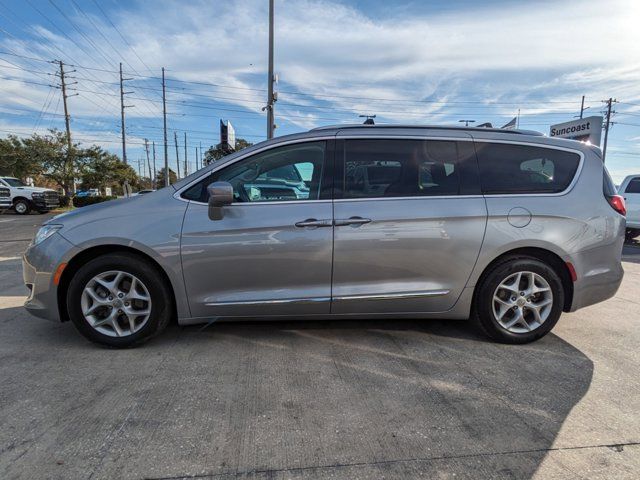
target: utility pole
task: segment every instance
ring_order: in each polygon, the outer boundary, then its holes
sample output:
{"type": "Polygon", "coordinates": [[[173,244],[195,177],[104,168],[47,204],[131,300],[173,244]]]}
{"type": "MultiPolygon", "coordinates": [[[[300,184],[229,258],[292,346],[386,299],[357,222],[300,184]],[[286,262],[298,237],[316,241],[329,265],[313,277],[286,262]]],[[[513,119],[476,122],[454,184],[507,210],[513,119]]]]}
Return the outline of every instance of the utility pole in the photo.
{"type": "MultiPolygon", "coordinates": [[[[59,74],[61,82],[61,89],[63,100],[65,123],[67,146],[67,156],[65,168],[65,171],[73,174],[72,187],[72,188],[75,193],[75,175],[73,171],[72,152],[72,144],[70,126],[70,117],[68,109],[67,100],[68,96],[78,95],[77,93],[73,95],[67,95],[67,87],[78,82],[76,82],[67,85],[65,76],[64,65],[63,61],[58,61],[60,70],[59,74]]],[[[70,192],[64,192],[67,194],[70,192]]]]}
{"type": "Polygon", "coordinates": [[[275,99],[273,89],[274,79],[274,0],[269,0],[269,37],[268,56],[269,54],[268,63],[268,100],[267,105],[265,108],[267,112],[267,139],[273,139],[275,118],[274,117],[274,103],[275,99]]]}
{"type": "Polygon", "coordinates": [[[153,162],[153,180],[154,188],[157,188],[157,182],[156,163],[156,156],[155,141],[152,142],[153,162]]]}
{"type": "Polygon", "coordinates": [[[168,152],[167,129],[166,104],[165,76],[165,70],[162,66],[162,87],[163,109],[164,140],[164,162],[165,176],[164,183],[167,188],[170,184],[170,179],[168,163],[168,152]]]}
{"type": "Polygon", "coordinates": [[[605,134],[604,141],[602,158],[604,163],[605,162],[609,131],[611,124],[612,104],[617,103],[617,99],[609,98],[608,100],[603,102],[607,103],[607,111],[605,125],[605,134]]]}
{"type": "Polygon", "coordinates": [[[187,148],[187,134],[185,130],[184,135],[184,177],[188,176],[188,167],[187,148]]]}
{"type": "Polygon", "coordinates": [[[199,145],[199,153],[200,167],[201,169],[204,165],[203,164],[203,154],[202,143],[200,140],[199,145]]]}
{"type": "Polygon", "coordinates": [[[198,163],[198,147],[195,147],[195,167],[196,171],[199,170],[198,163]]]}
{"type": "Polygon", "coordinates": [[[583,117],[584,107],[585,95],[582,96],[581,105],[580,114],[579,118],[582,119],[583,117]]]}
{"type": "Polygon", "coordinates": [[[149,177],[151,181],[152,172],[149,153],[149,148],[148,139],[145,138],[145,147],[147,163],[149,171],[149,177]]]}
{"type": "Polygon", "coordinates": [[[174,130],[174,138],[176,154],[177,177],[177,179],[180,179],[180,165],[179,154],[177,136],[177,134],[174,130]]]}
{"type": "Polygon", "coordinates": [[[132,93],[134,92],[125,92],[123,86],[123,82],[126,80],[131,80],[131,78],[123,78],[122,65],[121,61],[119,66],[120,88],[121,112],[121,125],[122,147],[122,157],[123,163],[127,164],[126,145],[125,117],[125,109],[134,106],[132,105],[124,105],[124,95],[132,93]]]}

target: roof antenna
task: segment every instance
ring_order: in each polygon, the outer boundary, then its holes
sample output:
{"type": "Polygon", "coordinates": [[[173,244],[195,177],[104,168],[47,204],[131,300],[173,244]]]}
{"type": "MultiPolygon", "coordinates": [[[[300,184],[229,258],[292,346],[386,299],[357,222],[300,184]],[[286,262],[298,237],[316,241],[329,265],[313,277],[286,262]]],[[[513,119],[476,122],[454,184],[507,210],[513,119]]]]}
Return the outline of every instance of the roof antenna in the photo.
{"type": "Polygon", "coordinates": [[[376,116],[375,114],[373,115],[359,115],[360,118],[365,118],[365,121],[362,123],[365,125],[375,125],[374,118],[375,120],[376,116]]]}

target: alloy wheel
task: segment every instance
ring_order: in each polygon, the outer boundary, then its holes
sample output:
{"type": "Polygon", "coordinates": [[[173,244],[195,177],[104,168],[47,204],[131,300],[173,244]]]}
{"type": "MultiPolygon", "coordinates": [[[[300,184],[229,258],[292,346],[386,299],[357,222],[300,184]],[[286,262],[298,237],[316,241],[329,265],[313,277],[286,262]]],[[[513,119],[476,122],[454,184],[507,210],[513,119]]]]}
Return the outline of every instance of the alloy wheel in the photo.
{"type": "Polygon", "coordinates": [[[84,317],[92,328],[105,335],[116,337],[121,337],[131,335],[137,332],[146,324],[150,317],[152,304],[149,291],[142,281],[130,273],[114,270],[95,275],[86,285],[81,296],[81,307],[84,317]]]}
{"type": "Polygon", "coordinates": [[[492,303],[494,316],[497,322],[506,330],[513,333],[528,333],[540,327],[547,319],[553,307],[553,295],[549,283],[539,274],[529,271],[523,271],[509,275],[499,284],[494,293],[492,303]]]}

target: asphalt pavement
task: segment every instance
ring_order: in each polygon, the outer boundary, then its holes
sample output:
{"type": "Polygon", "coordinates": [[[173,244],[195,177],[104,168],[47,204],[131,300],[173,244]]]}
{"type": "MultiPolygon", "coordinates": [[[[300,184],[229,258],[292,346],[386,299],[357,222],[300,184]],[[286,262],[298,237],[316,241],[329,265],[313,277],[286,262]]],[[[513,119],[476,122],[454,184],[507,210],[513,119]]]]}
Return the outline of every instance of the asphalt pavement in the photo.
{"type": "Polygon", "coordinates": [[[635,479],[640,477],[640,332],[640,245],[625,247],[625,281],[614,299],[562,317],[554,332],[535,344],[511,346],[488,342],[466,321],[355,321],[243,323],[181,328],[174,326],[157,339],[135,350],[109,350],[86,342],[69,323],[56,324],[31,317],[22,308],[25,294],[19,257],[45,216],[0,214],[0,478],[165,479],[192,478],[219,479],[366,479],[392,478],[635,479]]]}

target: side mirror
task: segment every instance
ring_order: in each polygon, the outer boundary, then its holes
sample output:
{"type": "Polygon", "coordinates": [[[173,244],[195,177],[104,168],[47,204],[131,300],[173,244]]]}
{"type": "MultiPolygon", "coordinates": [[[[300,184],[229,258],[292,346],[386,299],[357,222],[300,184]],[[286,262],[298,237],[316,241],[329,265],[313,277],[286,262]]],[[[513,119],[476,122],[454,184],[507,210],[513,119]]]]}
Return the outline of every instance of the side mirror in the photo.
{"type": "Polygon", "coordinates": [[[233,186],[228,182],[221,181],[212,183],[207,187],[207,189],[209,196],[208,203],[209,207],[208,212],[210,220],[221,220],[224,216],[223,207],[226,206],[231,205],[233,201],[233,186]]]}

